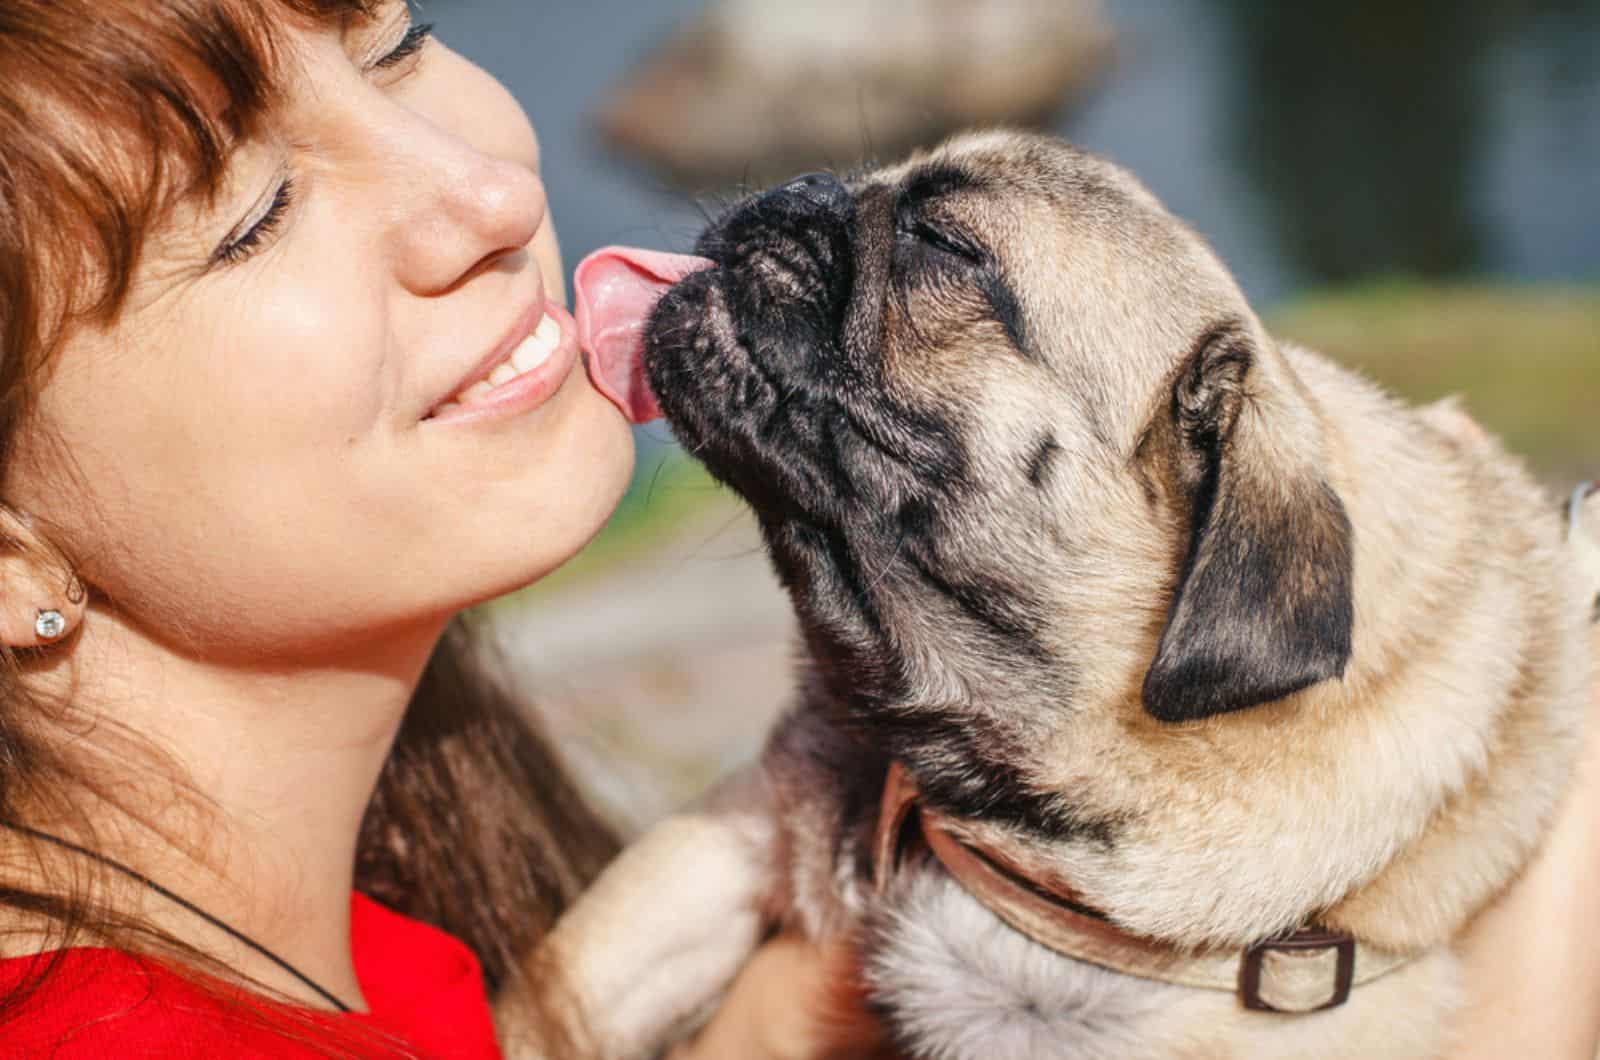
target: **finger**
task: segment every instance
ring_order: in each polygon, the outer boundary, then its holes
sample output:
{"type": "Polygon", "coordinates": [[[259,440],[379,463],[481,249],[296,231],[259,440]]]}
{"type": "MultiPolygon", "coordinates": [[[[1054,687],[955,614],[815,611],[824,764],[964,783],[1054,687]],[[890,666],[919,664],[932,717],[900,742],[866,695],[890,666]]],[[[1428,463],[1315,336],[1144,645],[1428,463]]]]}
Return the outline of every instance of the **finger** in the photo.
{"type": "Polygon", "coordinates": [[[764,946],[740,974],[721,1009],[696,1039],[672,1054],[671,1060],[885,1060],[890,1056],[881,1027],[865,1008],[854,951],[844,944],[819,945],[786,935],[764,946]]]}

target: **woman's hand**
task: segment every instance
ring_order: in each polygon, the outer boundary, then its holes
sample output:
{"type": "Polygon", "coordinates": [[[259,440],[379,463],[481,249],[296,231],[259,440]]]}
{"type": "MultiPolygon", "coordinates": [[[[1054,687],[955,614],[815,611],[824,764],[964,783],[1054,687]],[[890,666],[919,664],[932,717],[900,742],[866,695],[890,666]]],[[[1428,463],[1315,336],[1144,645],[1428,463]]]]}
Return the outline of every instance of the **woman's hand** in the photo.
{"type": "MultiPolygon", "coordinates": [[[[1529,869],[1497,903],[1480,915],[1458,947],[1467,964],[1468,1004],[1461,1039],[1450,1060],[1500,1060],[1512,1056],[1535,1056],[1552,1060],[1594,1060],[1600,1041],[1600,945],[1594,929],[1600,922],[1600,677],[1597,673],[1593,706],[1574,786],[1547,842],[1529,869]]],[[[1594,640],[1595,657],[1600,660],[1600,628],[1597,624],[1594,640]]]]}
{"type": "Polygon", "coordinates": [[[695,1039],[675,1049],[669,1060],[886,1060],[893,1056],[876,1021],[861,1007],[853,956],[845,946],[820,946],[794,936],[783,936],[763,946],[741,972],[716,1015],[695,1039]]]}

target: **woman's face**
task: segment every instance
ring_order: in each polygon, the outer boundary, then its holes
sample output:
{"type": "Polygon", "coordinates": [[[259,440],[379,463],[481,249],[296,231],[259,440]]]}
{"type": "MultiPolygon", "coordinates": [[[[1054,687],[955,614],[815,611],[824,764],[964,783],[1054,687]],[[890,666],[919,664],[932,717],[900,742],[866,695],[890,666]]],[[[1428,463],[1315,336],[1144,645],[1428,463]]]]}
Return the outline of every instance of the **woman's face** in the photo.
{"type": "Polygon", "coordinates": [[[127,310],[113,327],[73,335],[42,392],[39,422],[22,435],[13,496],[18,506],[59,526],[88,581],[116,603],[125,620],[159,638],[181,632],[183,647],[215,657],[272,658],[431,628],[455,610],[534,580],[572,555],[610,514],[632,470],[631,438],[621,414],[593,389],[576,354],[533,131],[521,109],[494,79],[436,42],[417,50],[401,3],[372,25],[294,34],[301,69],[264,137],[240,149],[216,204],[185,209],[148,246],[127,310]]]}

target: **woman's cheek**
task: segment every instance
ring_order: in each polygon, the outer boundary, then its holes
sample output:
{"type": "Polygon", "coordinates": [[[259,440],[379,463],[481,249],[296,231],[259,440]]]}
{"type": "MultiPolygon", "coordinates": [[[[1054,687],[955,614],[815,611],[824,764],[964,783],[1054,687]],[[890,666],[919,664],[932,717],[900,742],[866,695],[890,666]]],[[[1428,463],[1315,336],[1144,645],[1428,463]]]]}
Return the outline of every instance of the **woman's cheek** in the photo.
{"type": "Polygon", "coordinates": [[[568,307],[564,272],[558,240],[553,223],[547,214],[546,220],[537,233],[532,244],[532,253],[541,273],[548,298],[568,307]]]}
{"type": "MultiPolygon", "coordinates": [[[[352,269],[341,283],[277,283],[259,295],[235,319],[244,322],[231,347],[233,368],[218,381],[219,391],[210,402],[215,414],[226,416],[233,423],[248,423],[266,413],[285,427],[284,442],[297,437],[315,445],[367,436],[382,422],[393,392],[385,369],[389,342],[377,296],[378,280],[352,269]],[[281,398],[277,405],[264,407],[260,397],[265,391],[281,398]]],[[[319,275],[308,267],[304,276],[319,275]]]]}

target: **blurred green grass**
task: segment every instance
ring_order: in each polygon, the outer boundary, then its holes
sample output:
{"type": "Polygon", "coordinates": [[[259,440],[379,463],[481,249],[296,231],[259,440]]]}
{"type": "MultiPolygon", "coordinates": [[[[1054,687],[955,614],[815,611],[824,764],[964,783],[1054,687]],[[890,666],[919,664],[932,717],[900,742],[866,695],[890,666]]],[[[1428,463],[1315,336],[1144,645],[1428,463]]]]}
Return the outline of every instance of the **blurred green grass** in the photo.
{"type": "Polygon", "coordinates": [[[1482,284],[1437,285],[1392,281],[1309,295],[1279,307],[1266,318],[1273,333],[1329,355],[1371,377],[1410,402],[1424,402],[1460,394],[1469,412],[1553,485],[1600,474],[1600,286],[1565,287],[1482,284]]]}
{"type": "MultiPolygon", "coordinates": [[[[1484,284],[1437,285],[1391,281],[1310,294],[1279,306],[1266,317],[1273,333],[1329,355],[1366,374],[1410,402],[1426,402],[1459,393],[1476,420],[1499,435],[1545,479],[1557,486],[1600,474],[1600,286],[1549,287],[1484,284]]],[[[693,520],[709,520],[731,512],[739,502],[680,449],[663,445],[642,454],[637,478],[606,528],[573,560],[513,600],[561,589],[634,559],[645,561],[662,542],[693,520]]]]}

